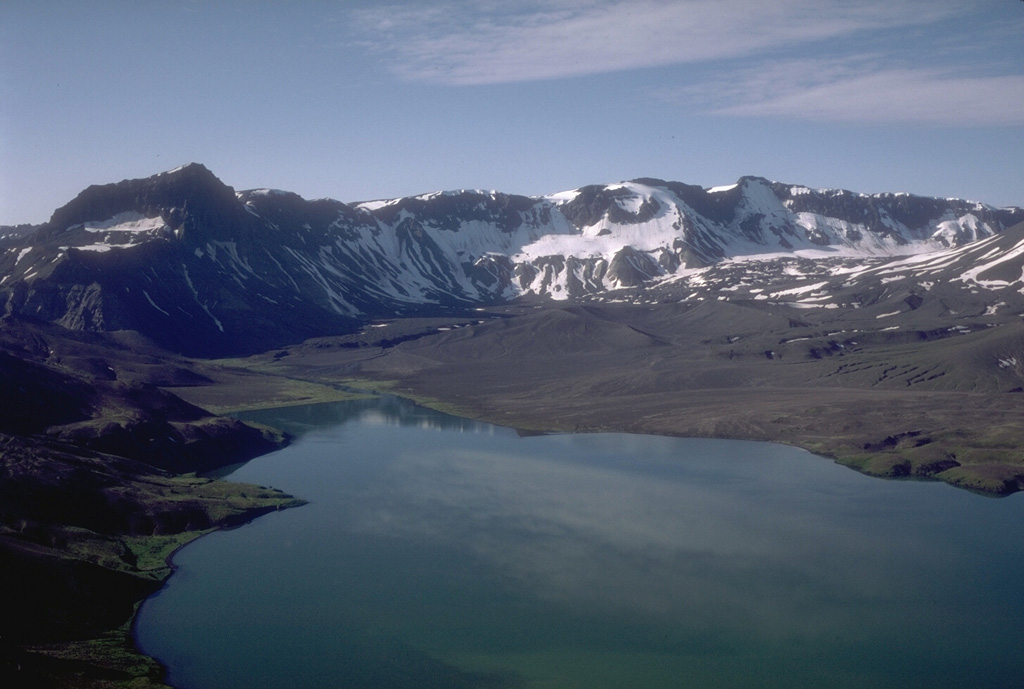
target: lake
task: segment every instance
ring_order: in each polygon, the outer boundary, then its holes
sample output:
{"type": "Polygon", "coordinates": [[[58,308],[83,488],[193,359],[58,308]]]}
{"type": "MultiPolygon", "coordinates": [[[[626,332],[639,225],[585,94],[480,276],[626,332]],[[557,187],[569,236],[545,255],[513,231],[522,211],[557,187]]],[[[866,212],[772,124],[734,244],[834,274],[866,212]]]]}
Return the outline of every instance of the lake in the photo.
{"type": "Polygon", "coordinates": [[[170,682],[183,689],[317,687],[428,689],[489,688],[840,687],[1021,687],[1024,677],[1024,495],[990,499],[942,484],[869,478],[799,449],[764,443],[613,434],[521,436],[512,430],[448,416],[392,398],[250,412],[238,417],[284,428],[300,437],[292,446],[243,465],[229,479],[273,486],[311,501],[308,505],[259,518],[241,528],[206,535],[175,554],[176,572],[161,591],[142,604],[134,629],[140,648],[168,665],[170,682]]]}

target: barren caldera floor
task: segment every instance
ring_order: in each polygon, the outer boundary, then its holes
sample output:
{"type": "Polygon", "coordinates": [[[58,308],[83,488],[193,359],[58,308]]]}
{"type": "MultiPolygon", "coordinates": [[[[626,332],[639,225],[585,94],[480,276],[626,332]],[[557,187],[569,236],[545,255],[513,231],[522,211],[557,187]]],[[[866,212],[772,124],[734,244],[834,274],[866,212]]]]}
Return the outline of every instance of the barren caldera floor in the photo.
{"type": "Polygon", "coordinates": [[[387,390],[463,416],[532,431],[610,431],[774,441],[796,445],[832,457],[863,472],[879,476],[931,478],[990,493],[1005,494],[1024,487],[1024,397],[1017,372],[1004,362],[1024,360],[1024,327],[1017,318],[968,332],[931,328],[904,332],[884,329],[871,321],[828,323],[793,320],[794,310],[746,307],[724,302],[635,306],[591,306],[525,305],[479,312],[464,318],[384,321],[358,335],[315,340],[230,364],[270,375],[241,378],[226,368],[219,386],[173,390],[201,407],[216,395],[221,408],[243,408],[260,396],[259,386],[284,377],[327,385],[348,383],[387,390]]]}

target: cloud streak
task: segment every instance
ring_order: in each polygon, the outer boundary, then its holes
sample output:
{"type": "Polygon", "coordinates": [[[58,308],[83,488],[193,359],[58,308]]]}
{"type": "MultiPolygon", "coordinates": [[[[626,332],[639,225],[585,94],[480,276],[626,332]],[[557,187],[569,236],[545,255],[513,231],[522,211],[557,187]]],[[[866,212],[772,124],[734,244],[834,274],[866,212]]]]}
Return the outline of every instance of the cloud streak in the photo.
{"type": "Polygon", "coordinates": [[[775,61],[758,67],[716,71],[696,83],[653,91],[655,97],[713,115],[739,117],[754,117],[859,123],[916,123],[943,126],[992,126],[1024,124],[1024,74],[983,75],[958,74],[955,70],[906,66],[890,67],[883,55],[871,54],[828,59],[799,59],[775,61]]]}
{"type": "Polygon", "coordinates": [[[676,67],[676,87],[661,90],[698,112],[733,117],[771,117],[860,122],[914,122],[934,124],[1021,124],[1024,76],[977,68],[977,48],[960,55],[961,65],[938,69],[919,60],[942,53],[931,46],[916,57],[906,55],[905,34],[966,13],[962,5],[944,1],[895,3],[876,0],[783,0],[776,2],[741,0],[635,0],[630,2],[537,0],[512,5],[481,0],[420,7],[401,5],[376,6],[353,14],[363,48],[381,55],[392,74],[404,81],[452,86],[469,86],[541,81],[661,67],[676,67]],[[870,59],[851,52],[873,44],[879,52],[870,59]]]}
{"type": "MultiPolygon", "coordinates": [[[[819,84],[784,84],[772,94],[756,100],[739,98],[734,103],[710,110],[715,114],[731,116],[792,118],[819,121],[918,123],[938,125],[1024,125],[1024,75],[988,76],[972,77],[921,69],[885,69],[853,75],[819,84]]],[[[751,91],[763,90],[763,80],[757,79],[748,83],[751,91]]]]}
{"type": "Polygon", "coordinates": [[[609,2],[594,0],[571,2],[549,0],[545,2],[517,3],[511,13],[490,2],[460,2],[415,9],[404,5],[386,5],[356,12],[354,16],[367,48],[385,53],[395,74],[404,79],[456,85],[474,85],[542,80],[746,56],[774,48],[839,38],[860,32],[929,23],[950,15],[949,6],[939,2],[884,3],[850,0],[846,2],[799,0],[754,3],[749,0],[698,0],[609,2]]]}

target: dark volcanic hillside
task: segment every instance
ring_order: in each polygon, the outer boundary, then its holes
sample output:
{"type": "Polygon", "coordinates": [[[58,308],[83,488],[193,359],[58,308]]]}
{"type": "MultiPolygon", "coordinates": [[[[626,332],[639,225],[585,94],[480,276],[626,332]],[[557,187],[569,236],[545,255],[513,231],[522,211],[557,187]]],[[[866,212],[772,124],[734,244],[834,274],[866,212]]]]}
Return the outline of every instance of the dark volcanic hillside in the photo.
{"type": "Polygon", "coordinates": [[[97,335],[68,333],[62,328],[29,322],[15,317],[4,317],[0,326],[0,433],[43,438],[54,443],[134,459],[158,469],[181,473],[209,470],[266,452],[276,447],[262,432],[233,420],[216,417],[160,389],[157,385],[204,383],[204,376],[185,363],[136,346],[135,350],[97,335]]]}
{"type": "Polygon", "coordinates": [[[262,280],[258,293],[238,277],[270,273],[275,253],[286,251],[290,241],[266,236],[268,230],[244,210],[232,191],[201,166],[193,165],[168,175],[90,188],[54,214],[52,220],[29,237],[29,247],[8,251],[3,264],[8,313],[20,313],[75,329],[101,331],[134,330],[145,334],[168,349],[192,353],[209,353],[252,349],[255,343],[270,345],[320,333],[323,328],[345,329],[352,321],[313,299],[298,298],[292,291],[294,281],[262,280]],[[243,260],[236,250],[239,244],[252,250],[243,260]]]}
{"type": "Polygon", "coordinates": [[[137,672],[158,672],[124,650],[112,653],[127,665],[116,672],[98,669],[86,663],[53,664],[47,658],[14,650],[10,645],[87,638],[127,623],[139,599],[156,591],[170,571],[164,559],[174,547],[212,528],[240,523],[268,511],[299,503],[278,491],[197,479],[194,473],[249,459],[282,446],[281,435],[210,414],[160,389],[157,385],[194,384],[209,380],[189,362],[162,352],[138,340],[116,340],[101,334],[68,331],[60,327],[9,316],[0,319],[0,599],[5,613],[0,618],[0,682],[5,686],[55,686],[46,678],[71,672],[67,686],[87,686],[84,678],[96,675],[129,679],[137,672]]]}
{"type": "Polygon", "coordinates": [[[7,311],[83,330],[139,332],[173,351],[205,356],[260,351],[317,336],[351,332],[371,318],[451,313],[526,296],[598,301],[717,298],[728,292],[707,289],[726,274],[732,287],[758,285],[767,296],[773,269],[787,279],[803,272],[836,276],[856,263],[955,248],[998,234],[1024,217],[1021,209],[998,209],[967,201],[929,199],[898,194],[866,195],[785,185],[749,177],[728,188],[712,189],[650,179],[532,198],[467,190],[351,205],[329,200],[306,201],[294,194],[270,190],[236,192],[196,164],[150,178],[90,187],[30,234],[6,237],[0,253],[0,298],[7,311]]]}

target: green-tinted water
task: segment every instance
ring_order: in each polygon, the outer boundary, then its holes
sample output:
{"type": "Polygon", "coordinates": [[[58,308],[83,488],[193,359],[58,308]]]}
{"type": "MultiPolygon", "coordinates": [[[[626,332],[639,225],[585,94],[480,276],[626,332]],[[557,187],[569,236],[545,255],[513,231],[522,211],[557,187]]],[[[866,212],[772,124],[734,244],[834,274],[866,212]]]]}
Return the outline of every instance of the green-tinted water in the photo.
{"type": "Polygon", "coordinates": [[[392,399],[274,410],[246,416],[304,434],[293,446],[243,466],[231,478],[278,487],[312,501],[305,507],[268,516],[240,529],[205,536],[176,555],[178,570],[164,590],[144,604],[136,626],[140,646],[169,665],[171,682],[182,688],[339,687],[447,688],[474,687],[584,688],[631,687],[1018,687],[1024,674],[1024,594],[1018,583],[1024,560],[1024,500],[983,498],[943,485],[870,479],[793,448],[767,444],[618,435],[518,436],[512,431],[429,412],[392,399]]]}

